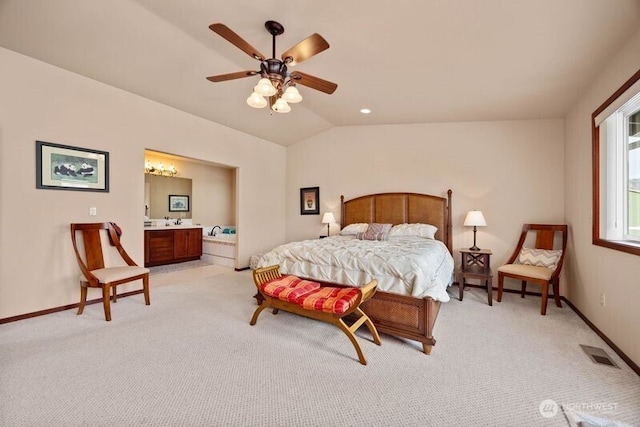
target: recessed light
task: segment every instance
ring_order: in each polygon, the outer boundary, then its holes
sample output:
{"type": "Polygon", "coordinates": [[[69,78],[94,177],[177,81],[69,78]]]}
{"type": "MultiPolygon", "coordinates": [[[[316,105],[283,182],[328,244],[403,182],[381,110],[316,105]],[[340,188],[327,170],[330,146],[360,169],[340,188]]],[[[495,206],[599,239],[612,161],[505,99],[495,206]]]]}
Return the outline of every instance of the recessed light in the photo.
{"type": "Polygon", "coordinates": [[[359,111],[363,114],[370,114],[371,112],[371,110],[367,108],[364,108],[359,111]]]}

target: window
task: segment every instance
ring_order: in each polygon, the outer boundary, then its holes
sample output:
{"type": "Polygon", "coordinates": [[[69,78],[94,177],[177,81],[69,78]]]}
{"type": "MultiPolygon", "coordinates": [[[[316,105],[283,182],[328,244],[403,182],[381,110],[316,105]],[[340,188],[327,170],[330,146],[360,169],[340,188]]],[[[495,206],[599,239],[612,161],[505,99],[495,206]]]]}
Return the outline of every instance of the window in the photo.
{"type": "Polygon", "coordinates": [[[592,114],[593,162],[593,243],[599,245],[626,252],[640,255],[640,71],[639,71],[592,114]]]}

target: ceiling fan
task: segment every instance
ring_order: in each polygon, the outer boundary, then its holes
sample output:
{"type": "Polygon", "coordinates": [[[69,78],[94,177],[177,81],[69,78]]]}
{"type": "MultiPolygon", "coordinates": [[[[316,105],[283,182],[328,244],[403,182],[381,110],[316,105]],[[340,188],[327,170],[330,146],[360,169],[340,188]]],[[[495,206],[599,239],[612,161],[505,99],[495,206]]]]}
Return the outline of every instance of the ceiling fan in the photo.
{"type": "Polygon", "coordinates": [[[258,71],[249,70],[207,77],[210,82],[219,82],[260,75],[260,80],[247,100],[248,104],[255,108],[263,108],[269,103],[272,109],[277,112],[284,113],[291,111],[289,104],[299,102],[303,99],[296,88],[296,83],[331,95],[337,88],[337,84],[314,76],[297,71],[289,72],[287,67],[295,65],[329,48],[329,43],[316,32],[283,53],[280,60],[276,58],[276,37],[284,33],[284,27],[276,21],[267,21],[264,26],[272,36],[272,45],[273,51],[272,58],[267,59],[265,56],[225,25],[221,23],[210,24],[210,29],[261,63],[258,71]]]}

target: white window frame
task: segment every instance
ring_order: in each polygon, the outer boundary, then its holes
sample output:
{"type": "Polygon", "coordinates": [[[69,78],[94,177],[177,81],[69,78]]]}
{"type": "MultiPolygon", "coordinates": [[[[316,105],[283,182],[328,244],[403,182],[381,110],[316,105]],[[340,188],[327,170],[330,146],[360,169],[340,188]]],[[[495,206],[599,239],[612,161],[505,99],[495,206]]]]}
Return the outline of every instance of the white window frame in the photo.
{"type": "Polygon", "coordinates": [[[637,236],[632,236],[628,234],[628,167],[628,142],[629,116],[640,110],[640,69],[599,108],[592,114],[593,190],[593,244],[603,246],[633,254],[640,255],[640,242],[637,236]]]}

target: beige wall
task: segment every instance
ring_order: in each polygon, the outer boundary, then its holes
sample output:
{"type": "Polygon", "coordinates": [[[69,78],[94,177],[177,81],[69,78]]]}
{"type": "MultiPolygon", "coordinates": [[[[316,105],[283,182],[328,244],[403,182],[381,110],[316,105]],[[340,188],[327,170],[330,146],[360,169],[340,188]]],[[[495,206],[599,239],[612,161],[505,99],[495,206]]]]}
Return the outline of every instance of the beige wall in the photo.
{"type": "Polygon", "coordinates": [[[597,246],[592,245],[592,219],[591,114],[597,108],[640,68],[640,29],[621,50],[615,54],[566,118],[565,207],[566,216],[572,232],[570,236],[568,261],[564,272],[570,278],[567,296],[594,324],[637,364],[640,364],[640,311],[637,306],[640,299],[640,257],[597,246]],[[600,306],[600,293],[605,293],[605,307],[600,306]]]}
{"type": "MultiPolygon", "coordinates": [[[[284,241],[286,148],[276,145],[94,81],[4,49],[0,48],[0,223],[0,319],[79,302],[78,271],[70,241],[68,227],[71,222],[116,221],[124,230],[123,244],[133,258],[141,264],[143,257],[143,222],[144,178],[141,172],[144,162],[144,149],[148,148],[238,168],[236,183],[238,242],[238,267],[247,266],[250,255],[284,241]],[[39,140],[108,151],[111,163],[110,193],[39,190],[35,188],[35,140],[39,140]],[[97,216],[88,216],[90,206],[97,207],[97,216]]],[[[94,298],[99,295],[95,290],[88,297],[94,298]]]]}
{"type": "MultiPolygon", "coordinates": [[[[536,120],[530,121],[477,122],[335,128],[289,148],[287,160],[287,241],[316,237],[327,232],[320,222],[321,216],[299,215],[299,188],[320,186],[320,212],[331,211],[339,222],[341,193],[347,199],[370,193],[401,191],[445,195],[448,188],[453,189],[453,236],[454,250],[472,246],[473,236],[471,229],[461,226],[468,210],[479,209],[484,213],[488,226],[477,230],[478,246],[493,250],[492,263],[494,270],[506,261],[517,241],[522,224],[526,222],[564,223],[564,129],[562,120],[536,120]]],[[[338,233],[339,227],[335,224],[331,233],[338,233]]],[[[456,251],[455,258],[459,264],[459,255],[456,251]]]]}

